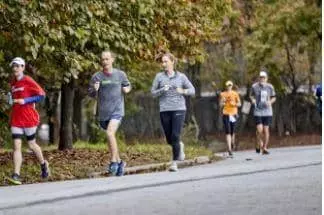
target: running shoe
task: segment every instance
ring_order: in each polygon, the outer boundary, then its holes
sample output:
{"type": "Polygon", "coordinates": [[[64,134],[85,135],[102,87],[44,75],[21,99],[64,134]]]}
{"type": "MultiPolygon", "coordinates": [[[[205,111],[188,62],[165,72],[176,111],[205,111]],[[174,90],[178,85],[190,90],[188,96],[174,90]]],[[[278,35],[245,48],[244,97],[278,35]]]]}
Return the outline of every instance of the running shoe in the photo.
{"type": "Polygon", "coordinates": [[[22,183],[19,175],[15,173],[9,178],[6,179],[12,184],[17,185],[21,185],[22,183]]]}
{"type": "Polygon", "coordinates": [[[230,151],[228,152],[229,156],[229,157],[233,158],[233,154],[232,151],[230,151]]]}
{"type": "Polygon", "coordinates": [[[173,172],[177,172],[178,170],[177,164],[176,161],[172,161],[172,162],[169,168],[169,171],[173,172]]]}
{"type": "Polygon", "coordinates": [[[50,172],[49,165],[48,161],[45,160],[43,164],[41,164],[41,177],[44,179],[48,178],[50,176],[50,172]]]}
{"type": "Polygon", "coordinates": [[[118,170],[119,167],[118,162],[111,162],[108,167],[108,173],[112,174],[114,176],[117,174],[118,170]]]}
{"type": "Polygon", "coordinates": [[[265,149],[263,149],[262,154],[265,155],[269,155],[271,153],[265,149]]]}
{"type": "Polygon", "coordinates": [[[118,164],[118,168],[117,171],[116,176],[123,176],[125,171],[126,163],[125,162],[121,160],[118,164]]]}

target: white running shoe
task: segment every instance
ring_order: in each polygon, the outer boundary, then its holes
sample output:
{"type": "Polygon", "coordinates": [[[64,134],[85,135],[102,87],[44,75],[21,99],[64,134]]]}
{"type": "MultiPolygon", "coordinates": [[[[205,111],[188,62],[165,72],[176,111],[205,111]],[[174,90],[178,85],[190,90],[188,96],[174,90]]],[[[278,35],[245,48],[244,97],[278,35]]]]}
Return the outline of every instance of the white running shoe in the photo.
{"type": "Polygon", "coordinates": [[[179,144],[180,144],[180,151],[178,160],[180,161],[184,161],[185,159],[184,144],[181,140],[179,144]]]}
{"type": "Polygon", "coordinates": [[[177,172],[178,170],[177,164],[176,161],[172,161],[172,162],[169,168],[169,171],[173,172],[177,172]]]}

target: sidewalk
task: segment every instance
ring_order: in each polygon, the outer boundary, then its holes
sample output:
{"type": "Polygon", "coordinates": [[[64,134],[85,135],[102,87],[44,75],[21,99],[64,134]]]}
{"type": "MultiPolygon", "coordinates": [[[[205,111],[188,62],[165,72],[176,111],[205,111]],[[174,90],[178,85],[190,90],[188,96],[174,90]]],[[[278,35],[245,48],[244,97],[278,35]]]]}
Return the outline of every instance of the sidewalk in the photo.
{"type": "Polygon", "coordinates": [[[309,146],[305,147],[285,148],[272,149],[270,156],[264,156],[257,154],[253,151],[236,152],[233,159],[229,158],[215,163],[182,169],[175,173],[164,172],[134,175],[129,175],[122,177],[113,177],[81,180],[58,182],[35,184],[6,187],[0,187],[0,213],[3,209],[24,207],[42,203],[49,203],[55,201],[59,201],[74,198],[79,198],[87,196],[98,195],[116,192],[121,192],[129,190],[140,189],[148,187],[163,186],[170,184],[183,183],[190,181],[207,180],[210,178],[215,178],[232,177],[247,174],[257,174],[258,172],[278,170],[279,169],[295,168],[302,166],[321,165],[321,146],[309,146]]]}

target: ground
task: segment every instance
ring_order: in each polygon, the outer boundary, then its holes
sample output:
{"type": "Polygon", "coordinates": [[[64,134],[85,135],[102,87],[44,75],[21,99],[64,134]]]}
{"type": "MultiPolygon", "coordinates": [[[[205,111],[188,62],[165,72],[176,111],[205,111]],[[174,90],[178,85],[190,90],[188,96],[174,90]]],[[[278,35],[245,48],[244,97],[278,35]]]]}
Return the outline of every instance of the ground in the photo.
{"type": "MultiPolygon", "coordinates": [[[[44,147],[44,157],[50,162],[52,176],[51,176],[50,181],[88,178],[91,173],[104,171],[109,160],[110,155],[105,144],[98,144],[78,143],[74,145],[75,149],[71,150],[61,151],[57,150],[55,146],[44,147]]],[[[140,143],[127,145],[123,143],[120,144],[121,158],[126,161],[128,167],[147,164],[166,162],[170,161],[171,157],[171,150],[170,146],[157,140],[155,144],[138,144],[140,143]]],[[[25,148],[23,155],[24,159],[21,174],[24,183],[32,183],[41,182],[40,175],[40,168],[34,155],[25,148]]],[[[6,177],[11,175],[13,170],[12,153],[10,149],[5,152],[0,153],[0,163],[1,167],[0,178],[0,185],[7,185],[6,177]]],[[[212,151],[203,146],[197,145],[188,145],[185,150],[188,159],[203,155],[212,156],[212,151]]]]}
{"type": "Polygon", "coordinates": [[[94,214],[99,215],[103,214],[116,215],[126,214],[157,215],[208,215],[212,214],[247,215],[285,215],[289,214],[300,215],[316,215],[321,214],[321,173],[322,163],[321,154],[322,150],[321,146],[306,146],[304,147],[292,147],[271,149],[271,154],[266,156],[257,154],[252,150],[234,153],[234,158],[228,158],[215,163],[181,169],[178,173],[163,171],[163,172],[104,178],[76,180],[6,187],[0,188],[0,195],[6,198],[0,198],[0,215],[26,215],[30,214],[55,215],[75,214],[79,215],[94,214]]]}

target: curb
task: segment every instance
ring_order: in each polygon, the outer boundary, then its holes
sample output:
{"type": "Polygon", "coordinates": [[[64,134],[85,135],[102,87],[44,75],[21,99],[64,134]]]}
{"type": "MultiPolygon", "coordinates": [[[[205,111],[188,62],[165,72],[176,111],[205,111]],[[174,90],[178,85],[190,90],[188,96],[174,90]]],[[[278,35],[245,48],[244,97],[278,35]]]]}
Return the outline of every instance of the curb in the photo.
{"type": "MultiPolygon", "coordinates": [[[[125,170],[125,174],[123,175],[130,175],[134,174],[145,173],[163,171],[167,170],[171,162],[165,162],[163,163],[151,164],[136,166],[130,167],[126,167],[125,170]]],[[[177,162],[178,166],[178,168],[183,168],[191,166],[207,164],[207,163],[211,163],[214,159],[211,159],[207,156],[199,156],[189,160],[179,161],[177,162]]],[[[105,171],[101,171],[103,172],[95,172],[88,174],[89,179],[90,178],[96,178],[105,176],[110,175],[105,171]]]]}

